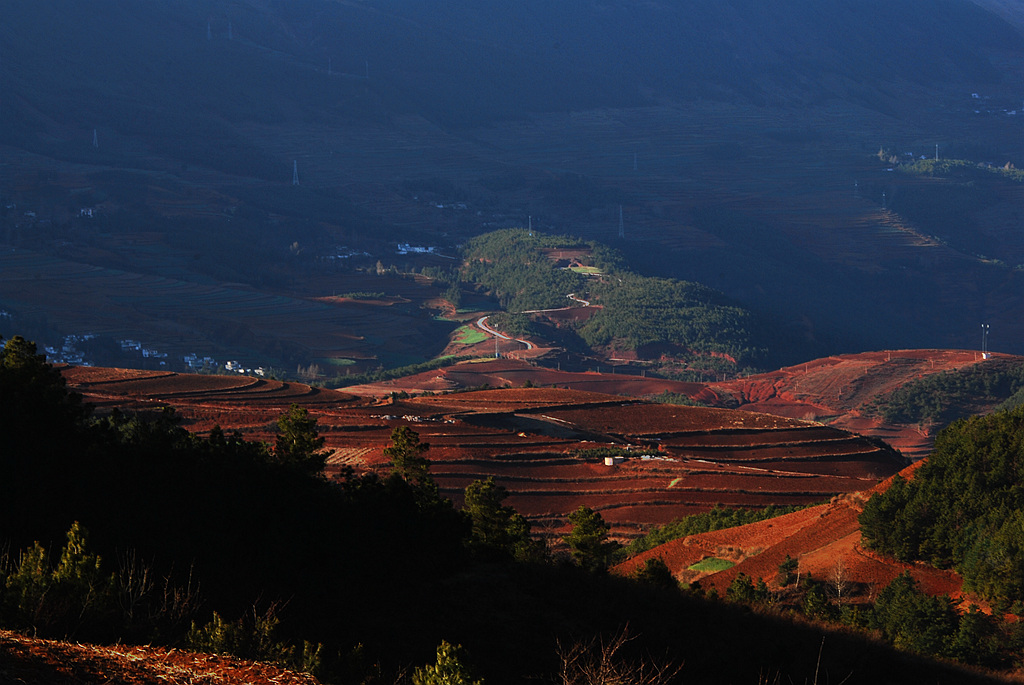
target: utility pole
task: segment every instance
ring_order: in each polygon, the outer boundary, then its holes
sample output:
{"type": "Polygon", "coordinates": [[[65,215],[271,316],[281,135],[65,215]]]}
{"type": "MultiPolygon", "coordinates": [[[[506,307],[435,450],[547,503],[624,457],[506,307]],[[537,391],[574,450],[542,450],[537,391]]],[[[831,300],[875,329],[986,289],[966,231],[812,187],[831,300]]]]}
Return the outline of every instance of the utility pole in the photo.
{"type": "Polygon", "coordinates": [[[620,239],[624,239],[624,232],[623,213],[623,209],[621,203],[619,206],[619,231],[618,236],[620,239]]]}
{"type": "Polygon", "coordinates": [[[300,186],[297,166],[297,160],[293,160],[293,175],[292,186],[300,186]]]}
{"type": "Polygon", "coordinates": [[[94,128],[93,133],[93,139],[92,143],[94,148],[98,148],[99,147],[98,142],[98,134],[97,129],[94,128]]]}

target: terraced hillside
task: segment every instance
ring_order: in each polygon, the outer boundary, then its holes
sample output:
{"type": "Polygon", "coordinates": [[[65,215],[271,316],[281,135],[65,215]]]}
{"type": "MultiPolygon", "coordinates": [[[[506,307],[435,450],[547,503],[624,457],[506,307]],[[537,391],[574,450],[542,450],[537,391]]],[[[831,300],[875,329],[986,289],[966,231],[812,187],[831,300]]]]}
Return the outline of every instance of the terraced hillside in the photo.
{"type": "MultiPolygon", "coordinates": [[[[827,357],[769,372],[726,381],[705,383],[684,382],[634,375],[643,371],[625,364],[602,366],[598,371],[576,372],[554,370],[513,359],[465,363],[381,383],[345,388],[353,394],[381,397],[393,392],[453,391],[479,387],[487,383],[490,387],[522,386],[527,383],[648,398],[664,393],[686,397],[711,406],[734,408],[821,423],[885,442],[911,460],[926,456],[943,421],[918,421],[889,424],[877,415],[877,406],[919,380],[938,378],[947,373],[984,373],[994,377],[1003,369],[1018,367],[1024,360],[1017,356],[991,352],[986,361],[978,350],[912,350],[893,350],[827,357]]],[[[989,412],[1008,397],[995,394],[987,395],[983,392],[976,397],[962,398],[961,415],[989,412]]]]}
{"type": "Polygon", "coordinates": [[[217,423],[226,429],[238,428],[250,439],[271,441],[276,419],[293,401],[307,407],[316,418],[332,454],[328,460],[328,475],[337,474],[343,466],[374,470],[387,469],[383,452],[395,427],[410,426],[431,446],[432,471],[444,494],[458,502],[467,484],[491,476],[511,493],[507,502],[533,521],[538,531],[556,537],[564,531],[567,514],[584,504],[601,512],[617,537],[626,538],[682,515],[707,510],[718,504],[737,507],[802,504],[824,501],[837,494],[862,490],[898,470],[903,461],[886,446],[813,422],[741,411],[661,405],[600,393],[551,388],[485,390],[381,402],[299,384],[231,377],[197,376],[71,367],[64,372],[70,384],[103,410],[116,406],[131,408],[173,406],[188,429],[204,433],[217,423]],[[608,467],[596,448],[617,448],[628,457],[608,467]]]}
{"type": "MultiPolygon", "coordinates": [[[[938,569],[927,565],[900,562],[865,549],[862,545],[858,518],[871,494],[888,486],[889,479],[863,492],[841,495],[826,503],[760,522],[676,539],[646,551],[620,564],[615,571],[626,576],[653,558],[661,558],[677,578],[686,582],[699,581],[704,588],[714,587],[723,596],[732,581],[742,572],[755,580],[762,579],[773,589],[780,589],[779,567],[787,558],[799,561],[795,571],[842,587],[847,601],[860,603],[873,599],[874,595],[900,574],[908,571],[926,592],[933,595],[947,594],[954,598],[986,606],[978,597],[964,592],[962,579],[955,571],[938,569]],[[726,561],[716,570],[702,570],[700,562],[710,558],[726,561]]],[[[916,464],[900,472],[904,477],[912,479],[916,464]]]]}
{"type": "MultiPolygon", "coordinates": [[[[941,426],[929,423],[890,425],[871,414],[870,405],[913,381],[946,372],[971,369],[984,362],[990,365],[1019,363],[1020,358],[1012,355],[990,354],[987,362],[977,350],[893,350],[830,357],[744,378],[709,385],[715,395],[748,410],[819,421],[835,427],[880,439],[900,450],[907,458],[918,459],[927,455],[941,426]]],[[[979,397],[974,413],[990,410],[1000,401],[979,397]]]]}

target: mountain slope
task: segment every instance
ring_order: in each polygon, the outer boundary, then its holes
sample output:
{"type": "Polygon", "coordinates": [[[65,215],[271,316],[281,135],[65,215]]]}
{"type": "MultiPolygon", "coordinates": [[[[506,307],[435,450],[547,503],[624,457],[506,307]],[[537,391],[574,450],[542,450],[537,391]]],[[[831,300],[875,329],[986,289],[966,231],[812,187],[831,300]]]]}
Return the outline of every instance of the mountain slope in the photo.
{"type": "MultiPolygon", "coordinates": [[[[903,572],[910,572],[926,592],[935,595],[948,594],[955,598],[966,598],[976,602],[978,597],[968,597],[962,590],[962,579],[955,573],[917,564],[904,563],[870,552],[862,547],[858,517],[871,493],[887,486],[887,481],[873,489],[837,497],[828,503],[748,525],[690,536],[669,542],[642,553],[616,567],[618,572],[627,575],[645,564],[647,559],[660,557],[677,577],[690,582],[698,579],[703,587],[715,587],[723,597],[730,583],[741,573],[778,588],[779,567],[787,558],[799,560],[798,570],[801,574],[827,580],[836,576],[836,569],[841,569],[848,589],[857,588],[862,600],[871,596],[903,572]],[[708,557],[723,557],[735,563],[728,569],[711,573],[695,571],[689,568],[708,557]]],[[[910,477],[917,464],[900,472],[905,477],[910,477]]]]}
{"type": "Polygon", "coordinates": [[[1024,6],[1014,0],[973,0],[977,5],[986,9],[1002,17],[1021,31],[1024,32],[1024,6]]]}
{"type": "MultiPolygon", "coordinates": [[[[904,347],[965,347],[981,319],[992,323],[995,348],[1022,352],[1019,208],[1023,186],[999,181],[967,189],[954,179],[904,178],[874,156],[881,146],[899,157],[954,153],[974,163],[1024,164],[1018,85],[1024,70],[1024,39],[1011,25],[966,0],[879,2],[793,0],[770,7],[748,0],[716,3],[542,2],[363,2],[226,0],[74,2],[13,0],[4,6],[0,60],[0,242],[49,254],[66,249],[102,267],[138,265],[178,278],[240,282],[275,291],[309,288],[317,297],[332,294],[329,277],[312,281],[313,265],[328,273],[380,266],[422,269],[425,260],[396,254],[399,242],[447,248],[493,228],[528,224],[588,238],[618,241],[619,209],[623,215],[622,249],[645,274],[703,283],[779,323],[778,365],[837,352],[904,347]],[[957,198],[957,213],[935,209],[935,198],[957,198]],[[96,210],[99,221],[86,221],[80,210],[96,210]]],[[[0,291],[0,306],[15,309],[10,293],[0,291]]],[[[61,335],[88,331],[52,323],[61,335]]]]}

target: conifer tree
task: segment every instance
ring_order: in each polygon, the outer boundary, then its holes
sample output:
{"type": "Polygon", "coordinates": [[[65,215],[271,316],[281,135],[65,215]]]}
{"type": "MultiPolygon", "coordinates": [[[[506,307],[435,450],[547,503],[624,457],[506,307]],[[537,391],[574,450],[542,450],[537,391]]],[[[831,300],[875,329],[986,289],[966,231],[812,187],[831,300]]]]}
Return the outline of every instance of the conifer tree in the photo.
{"type": "Polygon", "coordinates": [[[430,461],[422,454],[429,450],[429,444],[421,442],[418,434],[407,426],[399,426],[392,431],[391,438],[392,445],[384,449],[384,455],[389,458],[392,464],[393,472],[414,486],[421,486],[433,484],[433,480],[429,474],[430,461]]]}
{"type": "Polygon", "coordinates": [[[607,539],[610,528],[605,522],[599,513],[582,504],[577,510],[569,515],[568,519],[573,528],[563,539],[569,546],[573,557],[580,566],[590,571],[602,571],[607,569],[619,544],[607,539]]]}
{"type": "Polygon", "coordinates": [[[505,488],[495,483],[494,478],[490,477],[483,481],[477,480],[466,487],[463,510],[469,515],[472,523],[471,545],[479,551],[504,552],[521,561],[538,561],[544,559],[546,551],[542,543],[530,537],[530,523],[512,507],[501,505],[508,494],[505,488]]]}
{"type": "Polygon", "coordinates": [[[310,416],[307,409],[296,404],[292,404],[288,412],[279,418],[277,423],[278,431],[274,452],[278,460],[283,464],[292,466],[303,472],[313,475],[320,473],[324,468],[329,451],[322,451],[325,439],[320,436],[316,426],[317,419],[310,416]]]}
{"type": "Polygon", "coordinates": [[[483,681],[472,679],[466,666],[463,662],[465,658],[463,648],[459,645],[453,645],[443,640],[437,649],[436,664],[415,669],[412,678],[413,685],[483,685],[483,681]]]}

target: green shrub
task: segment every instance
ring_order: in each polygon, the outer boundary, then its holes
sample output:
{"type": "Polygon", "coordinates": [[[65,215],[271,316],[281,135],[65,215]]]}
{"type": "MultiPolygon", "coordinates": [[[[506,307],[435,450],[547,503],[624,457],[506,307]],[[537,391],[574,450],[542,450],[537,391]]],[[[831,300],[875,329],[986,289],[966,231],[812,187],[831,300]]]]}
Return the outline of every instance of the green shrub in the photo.
{"type": "Polygon", "coordinates": [[[483,680],[473,680],[465,663],[465,652],[460,645],[453,645],[443,640],[437,648],[436,664],[415,668],[412,677],[412,685],[483,685],[483,680]]]}
{"type": "Polygon", "coordinates": [[[100,558],[89,553],[87,547],[87,531],[76,521],[67,532],[67,540],[56,568],[52,568],[47,551],[38,542],[21,554],[19,559],[5,579],[2,597],[3,623],[18,628],[32,628],[41,634],[67,637],[81,633],[93,634],[112,620],[117,608],[116,582],[115,574],[103,572],[100,558]]]}
{"type": "MultiPolygon", "coordinates": [[[[247,615],[232,622],[225,621],[217,612],[213,613],[212,620],[201,627],[194,623],[186,638],[186,648],[200,652],[232,655],[245,659],[291,665],[295,664],[296,650],[284,642],[276,640],[275,633],[280,623],[274,606],[270,606],[261,616],[254,609],[251,617],[247,615]]],[[[312,650],[307,646],[303,653],[304,660],[316,654],[319,650],[312,650]]]]}

